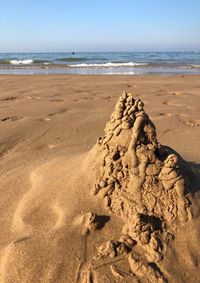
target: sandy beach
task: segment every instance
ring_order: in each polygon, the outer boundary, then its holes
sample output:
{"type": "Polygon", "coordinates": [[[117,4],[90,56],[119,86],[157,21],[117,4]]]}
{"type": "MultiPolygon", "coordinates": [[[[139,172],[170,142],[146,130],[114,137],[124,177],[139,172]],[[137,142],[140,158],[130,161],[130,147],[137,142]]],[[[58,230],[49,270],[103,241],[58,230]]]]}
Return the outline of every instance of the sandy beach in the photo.
{"type": "MultiPolygon", "coordinates": [[[[0,221],[0,283],[29,282],[64,282],[68,283],[79,282],[85,283],[116,282],[159,282],[194,283],[199,281],[200,254],[199,250],[200,238],[199,230],[200,188],[199,176],[200,172],[200,75],[133,76],[89,75],[0,75],[0,221]],[[80,274],[101,245],[106,241],[112,239],[117,240],[124,224],[119,217],[106,209],[102,200],[90,193],[96,178],[96,153],[94,149],[98,137],[104,136],[104,129],[113,111],[118,98],[124,92],[131,93],[135,99],[140,98],[144,103],[144,109],[155,126],[159,143],[170,147],[187,162],[184,175],[190,185],[189,199],[191,204],[190,217],[186,222],[177,222],[173,240],[168,244],[162,260],[158,263],[160,271],[148,280],[142,277],[135,271],[136,276],[129,272],[127,265],[122,263],[124,270],[108,269],[109,264],[106,260],[99,264],[97,274],[82,276],[80,274]],[[83,230],[88,228],[88,213],[95,213],[102,216],[100,228],[88,234],[83,230]]],[[[154,270],[154,259],[151,268],[154,270]]]]}

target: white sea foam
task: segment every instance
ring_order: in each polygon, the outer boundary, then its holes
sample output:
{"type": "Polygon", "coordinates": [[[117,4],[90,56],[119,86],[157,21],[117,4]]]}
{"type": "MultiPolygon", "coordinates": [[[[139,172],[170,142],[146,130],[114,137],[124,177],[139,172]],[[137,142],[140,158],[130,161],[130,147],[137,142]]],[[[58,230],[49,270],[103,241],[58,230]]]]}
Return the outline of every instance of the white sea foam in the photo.
{"type": "Polygon", "coordinates": [[[122,63],[115,63],[109,62],[107,63],[94,63],[88,64],[84,63],[80,64],[75,64],[69,65],[70,67],[77,68],[100,68],[104,67],[102,68],[119,67],[129,67],[144,66],[149,64],[145,63],[140,63],[130,62],[124,63],[126,62],[122,63]]]}
{"type": "Polygon", "coordinates": [[[33,63],[33,60],[31,59],[28,59],[24,60],[11,60],[10,63],[14,65],[28,65],[33,63]]]}

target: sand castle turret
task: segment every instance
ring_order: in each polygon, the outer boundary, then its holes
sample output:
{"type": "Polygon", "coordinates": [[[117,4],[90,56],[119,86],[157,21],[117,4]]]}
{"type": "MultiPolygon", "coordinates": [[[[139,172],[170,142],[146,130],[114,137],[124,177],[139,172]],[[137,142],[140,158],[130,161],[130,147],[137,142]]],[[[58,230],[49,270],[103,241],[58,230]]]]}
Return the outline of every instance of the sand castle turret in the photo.
{"type": "Polygon", "coordinates": [[[170,225],[179,218],[187,218],[186,208],[187,206],[186,190],[183,177],[180,172],[178,157],[174,154],[169,155],[165,148],[160,145],[157,140],[155,127],[143,109],[144,105],[140,99],[134,99],[132,95],[124,92],[118,100],[114,111],[111,116],[111,120],[106,124],[104,137],[98,139],[99,149],[99,156],[101,167],[99,170],[99,178],[93,189],[93,193],[103,197],[106,205],[114,212],[118,213],[122,218],[129,219],[136,213],[151,214],[162,219],[166,225],[170,225]]]}

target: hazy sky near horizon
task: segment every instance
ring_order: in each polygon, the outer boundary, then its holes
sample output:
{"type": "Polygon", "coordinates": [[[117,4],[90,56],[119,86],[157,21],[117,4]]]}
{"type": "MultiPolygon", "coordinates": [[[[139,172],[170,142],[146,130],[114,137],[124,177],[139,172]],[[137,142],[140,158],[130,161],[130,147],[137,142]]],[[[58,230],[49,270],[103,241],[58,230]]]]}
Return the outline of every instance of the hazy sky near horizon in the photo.
{"type": "Polygon", "coordinates": [[[70,0],[0,0],[0,52],[51,52],[58,51],[62,52],[73,51],[166,51],[190,51],[200,50],[200,0],[70,0]]]}

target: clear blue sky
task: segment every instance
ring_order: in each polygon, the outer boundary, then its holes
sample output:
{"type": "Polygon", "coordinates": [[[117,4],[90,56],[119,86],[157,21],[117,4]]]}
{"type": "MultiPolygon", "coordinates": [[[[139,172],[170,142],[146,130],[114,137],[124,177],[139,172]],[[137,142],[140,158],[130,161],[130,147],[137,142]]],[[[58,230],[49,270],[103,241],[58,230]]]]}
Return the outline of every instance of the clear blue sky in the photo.
{"type": "Polygon", "coordinates": [[[153,51],[196,50],[200,50],[200,0],[70,0],[0,0],[0,52],[11,52],[70,51],[153,51]]]}

